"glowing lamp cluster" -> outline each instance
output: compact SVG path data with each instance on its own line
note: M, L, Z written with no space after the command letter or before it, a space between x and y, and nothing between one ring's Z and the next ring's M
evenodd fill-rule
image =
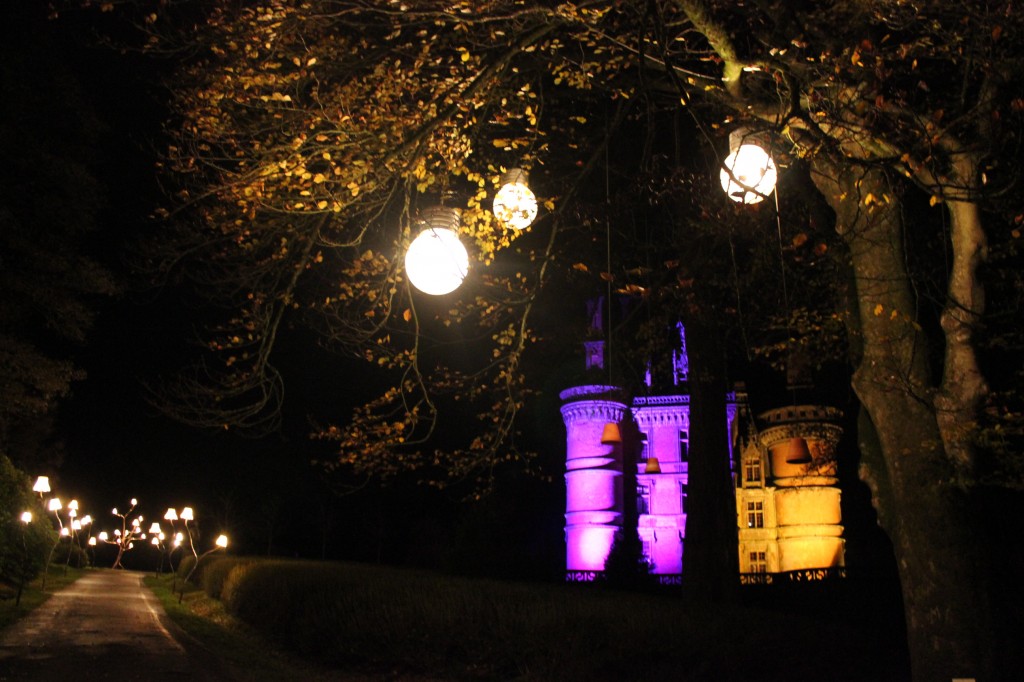
M432 295L444 295L458 288L467 275L469 266L468 253L459 240L457 232L461 219L458 211L450 208L436 207L424 211L423 216L425 227L410 245L405 257L406 272L411 283L422 292Z
M468 253L457 237L461 219L460 213L455 208L435 207L422 212L421 222L424 227L410 245L405 256L406 273L412 285L423 292L432 295L444 295L452 292L460 286L468 273L469 261ZM515 230L523 230L530 226L538 215L538 203L536 197L527 184L527 173L521 169L513 168L502 175L499 189L494 198L492 210L497 220L502 226Z
M494 198L492 210L499 223L514 230L521 230L529 227L536 218L538 213L538 203L534 194L527 184L527 173L520 168L513 168L502 175L499 189Z
M753 139L748 131L740 130L730 134L730 152L723 164L720 174L720 181L723 189L730 198L738 203L755 204L761 201L773 192L777 181L777 169L769 153Z

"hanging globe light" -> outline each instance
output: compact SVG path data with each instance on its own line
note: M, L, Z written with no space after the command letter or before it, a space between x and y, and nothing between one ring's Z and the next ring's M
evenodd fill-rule
M423 212L423 221L425 228L410 244L405 257L405 268L410 281L420 291L433 295L444 295L458 288L467 275L469 263L468 254L458 237L457 230L460 223L459 213L455 209L436 207Z
M768 152L753 140L749 132L741 129L730 134L730 153L726 158L720 173L720 181L725 192L732 200L746 204L758 203L773 192L777 179L777 171L774 162Z
M538 210L538 205L536 197L527 184L527 174L524 170L517 168L512 168L502 175L499 185L499 189L493 200L493 213L501 224L516 230L521 230L530 226L537 216Z

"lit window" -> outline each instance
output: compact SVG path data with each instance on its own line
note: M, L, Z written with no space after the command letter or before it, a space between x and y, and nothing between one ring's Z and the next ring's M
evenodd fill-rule
M747 522L748 528L764 528L763 501L754 501L752 502L747 502Z
M761 482L761 468L759 460L746 460L744 468L744 478L747 483Z

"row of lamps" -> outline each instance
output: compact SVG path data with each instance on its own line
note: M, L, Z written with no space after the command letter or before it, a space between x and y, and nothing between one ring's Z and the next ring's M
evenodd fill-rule
M168 508L163 517L171 526L171 543L167 544L168 537L157 522L151 523L148 529L150 543L160 552L160 562L158 572L162 569L165 555L173 573L173 552L183 546L186 540L196 562L192 569L194 571L202 557L228 546L228 537L222 533L215 539L214 547L201 555L196 550L189 522L195 519L192 507L183 507L180 513L174 508ZM115 507L111 513L121 519L121 527L110 533L101 530L95 537L88 533L86 545L93 548L100 542L116 546L118 551L113 567L122 569L121 560L125 552L132 549L136 540L147 540L147 531L143 530L143 517L139 515L129 521L129 517L139 502L133 497L127 512L122 513ZM44 567L42 589L46 589L47 570L55 550L61 540L67 538L73 543L83 530L91 527L93 520L89 515L78 517L78 500L71 500L66 507L56 495L47 502L46 509L54 514L58 527L58 539L50 550ZM38 476L32 488L42 498L52 491L48 476ZM24 511L19 519L26 526L33 520L32 512ZM184 522L184 532L175 532L174 525L178 521ZM66 524L61 516L62 510L69 519ZM71 553L69 549L68 564Z
M457 289L468 274L469 264L468 253L458 237L461 215L457 209L439 206L425 210L421 215L422 230L409 246L405 258L406 273L411 283L422 292L432 295L444 295ZM502 226L515 230L527 229L538 215L538 202L528 183L527 173L521 168L512 168L503 174L499 182L499 189L493 200L492 212Z
M410 245L405 256L406 273L414 287L429 295L444 295L457 289L468 274L469 255L457 236L462 217L457 209L438 206L425 210L420 218L424 228ZM745 204L756 204L773 193L778 175L774 161L756 134L742 127L730 134L730 151L720 169L720 181L723 189L730 199ZM501 226L516 230L524 230L532 224L538 213L538 202L528 183L527 172L520 168L512 168L504 173L499 182L499 189L493 198L492 211Z

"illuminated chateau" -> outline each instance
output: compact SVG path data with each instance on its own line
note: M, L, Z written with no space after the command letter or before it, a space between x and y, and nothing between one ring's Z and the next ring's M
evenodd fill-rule
M567 432L565 537L567 580L588 582L602 572L618 531L633 520L651 571L664 583L677 582L681 574L686 533L690 403L686 390L688 371L684 328L678 325L679 347L672 356L672 393L633 398L628 405L615 385L580 385L561 392L561 411ZM770 410L750 423L742 393L732 393L724 406L730 434L747 433L743 438L729 438L729 451L720 454L729 459L735 485L741 573L746 581L765 581L780 573L813 576L843 567L844 555L835 452L842 429L835 423L841 414L834 408L806 405ZM637 514L625 514L624 475L624 466L635 467ZM618 426L633 421L638 429L641 446L625 457ZM604 341L586 342L586 368L603 369Z

